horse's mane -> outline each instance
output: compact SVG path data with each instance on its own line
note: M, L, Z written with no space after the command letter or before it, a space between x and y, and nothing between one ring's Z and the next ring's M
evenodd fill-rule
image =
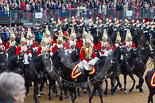
M120 49L119 45L114 51L113 54L114 52L113 56L114 54L114 58L116 56Z
M37 56L33 58L33 61L36 61L42 57L42 55L38 56Z
M141 54L143 54L147 53L147 51L151 48L149 47L145 47L145 48L141 50Z
M8 58L9 61L13 61L12 60L17 57L17 55L15 54Z

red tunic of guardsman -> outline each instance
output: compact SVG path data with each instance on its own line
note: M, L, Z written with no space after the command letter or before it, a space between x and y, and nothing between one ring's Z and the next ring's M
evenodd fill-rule
M32 34L30 28L28 28L27 36L26 45L30 50L30 47L34 48L32 49L35 50L36 49L36 45L34 40L32 40L33 35Z
M113 50L115 50L121 43L122 45L121 40L121 39L119 31L117 33L116 42L113 47Z
M136 47L133 41L132 40L132 36L130 30L128 28L126 35L126 36L124 43L125 47L126 45L127 50L131 50L132 48L136 48Z
M89 70L89 65L94 66L98 60L98 58L97 58L95 53L92 47L91 46L91 40L87 39L86 40L85 47L84 45L81 49L80 55L81 61L78 66L81 68L84 68L85 70Z
M74 48L72 47L73 45L75 49L76 47L80 47L78 40L77 41L76 36L74 28L71 28L71 33L70 38L66 44L65 42L65 49L69 49Z
M15 34L13 32L12 30L11 34L9 42L8 40L5 46L5 50L7 50L16 44L15 38Z
M103 38L102 36L102 41L99 42L97 46L97 50L101 50L101 47L106 45L108 50L112 49L110 48L110 44L107 42L107 38L108 38L106 29L104 29Z
M39 45L37 52L37 56L42 55L42 54L47 52L51 54L50 55L54 54L52 53L49 46L48 45L48 39L46 38L42 38L41 45L40 47Z

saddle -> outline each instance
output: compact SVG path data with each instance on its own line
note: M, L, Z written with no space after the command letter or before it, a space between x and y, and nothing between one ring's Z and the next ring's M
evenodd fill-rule
M76 64L73 69L71 74L71 78L74 79L75 79L81 75L82 74L81 70L82 69L78 67L78 64ZM95 67L90 65L89 68L89 75L93 75L95 72Z
M155 87L155 74L154 72L151 78L151 86L154 87Z

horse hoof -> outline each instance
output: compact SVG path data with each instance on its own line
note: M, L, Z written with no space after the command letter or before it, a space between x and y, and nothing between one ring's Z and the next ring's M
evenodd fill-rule
M63 97L61 95L59 98L60 101L63 101Z
M69 96L65 96L65 99L70 99Z
M72 103L77 103L74 101L72 101Z
M41 90L40 95L44 95L44 92L42 91Z
M130 89L129 92L132 92L133 89Z
M111 95L114 95L114 93L111 93Z
M124 91L124 94L128 94L128 92L126 91Z
M109 93L105 92L104 91L104 95L107 95Z
M59 96L59 93L56 93L56 96Z
M122 91L123 89L121 86L120 90Z
M35 103L40 103L39 100L35 100Z
M95 96L98 96L98 94L96 93L92 94Z
M82 94L78 93L78 97L81 97L81 95Z
M144 92L143 88L141 91L140 89L140 93L144 93Z
M41 96L42 95L38 94L38 98L41 98Z
M51 96L49 99L49 101L52 101L53 100Z

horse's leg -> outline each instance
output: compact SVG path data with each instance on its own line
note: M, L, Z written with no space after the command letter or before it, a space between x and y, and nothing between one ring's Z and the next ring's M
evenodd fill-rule
M63 87L61 83L59 81L58 83L60 88L60 93L59 98L62 102L63 98Z
M136 75L139 79L139 85L136 86L136 89L140 89L138 90L142 93L144 93L143 88L142 90L142 86L144 82L144 80L141 74L139 72L137 73L136 74Z
M114 95L114 78L113 77L109 78L111 79L111 95Z
M43 91L44 82L42 81L41 80L40 91L40 95L43 95L44 94Z
M101 85L98 90L101 102L102 103L103 103L102 90L102 85Z
M135 84L135 80L133 74L129 74L129 75L133 81L133 84L131 89L129 89L129 93L130 91L131 93L134 88Z
M25 78L25 80L26 92L26 96L29 92L29 82L30 84L29 80L26 80Z
M116 80L121 91L122 89L123 91L122 84L120 82L119 76L116 76Z
M64 88L65 99L69 99L68 92L68 87L67 86L63 86Z
M77 91L78 97L81 97L80 91L79 90L80 88L78 86Z
M106 78L105 81L106 85L104 94L107 95L108 93L108 80Z
M154 90L153 92L150 88L149 90L149 94L148 99L148 103L151 103L149 102L153 103L153 98L154 92L153 94Z
M126 82L127 75L125 74L124 74L124 93L127 94L128 93L126 89L127 80Z
M49 83L49 92L48 97L49 95L49 100L52 100L51 91L52 85L50 80Z
M72 102L72 103L76 103L75 102L73 95L73 90L71 90L70 94Z
M76 88L72 87L74 88L74 97L75 95L74 100L76 100L77 96L76 92Z
M38 100L36 95L38 94L38 80L34 81L34 97L35 103L39 103L39 100Z
M89 94L89 103L91 103L93 96L94 90L95 92L95 87L93 85L93 93Z
M56 96L59 96L56 86L56 81L54 79L52 82L53 86L52 84L52 90L54 94L55 92Z

